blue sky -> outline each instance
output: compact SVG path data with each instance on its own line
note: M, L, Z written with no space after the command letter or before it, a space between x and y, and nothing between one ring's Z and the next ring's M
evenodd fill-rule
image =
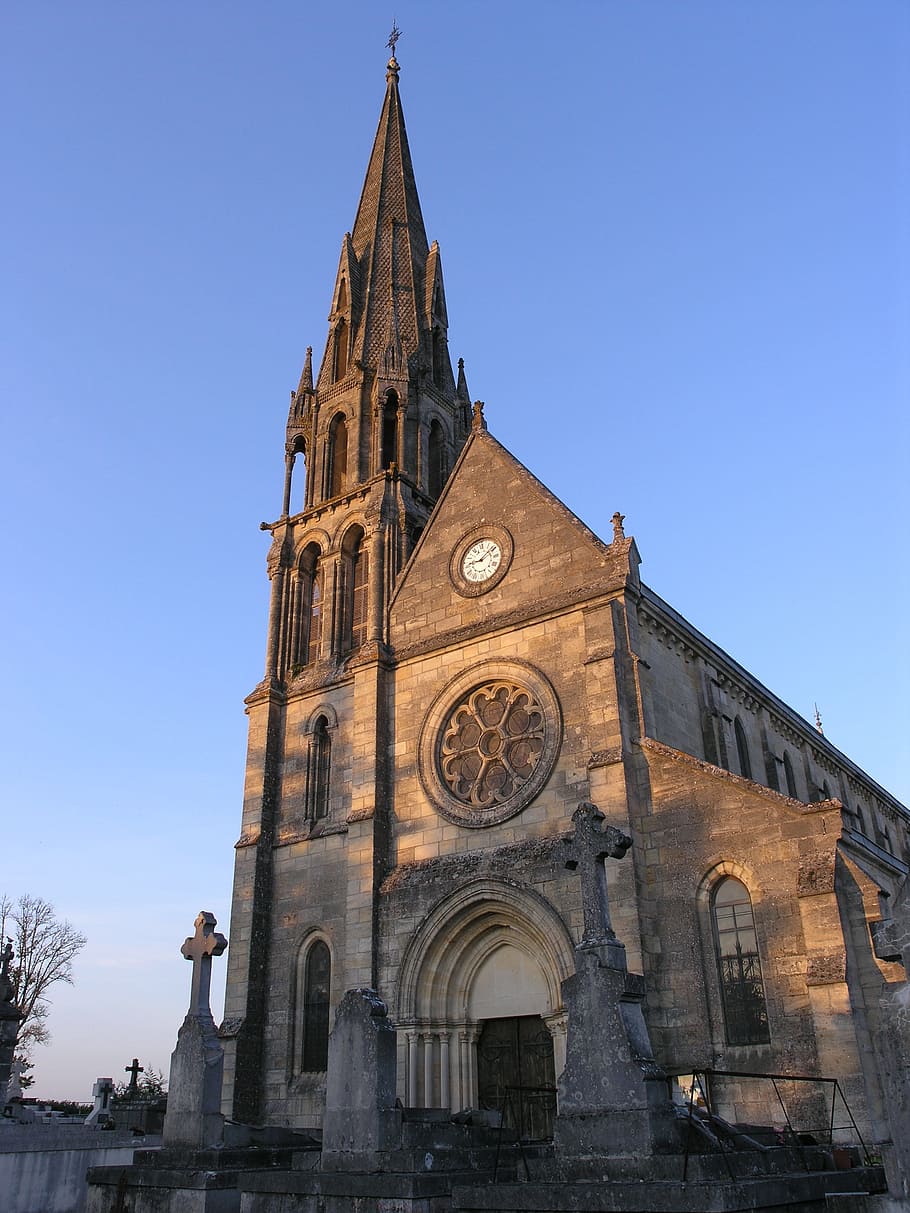
M212 910L228 934L233 846L239 827L246 732L241 700L262 676L268 589L260 521L280 512L285 412L308 344L321 356L340 240L352 221L381 104L392 10L365 0L348 4L10 1L0 18L0 101L6 114L0 218L0 396L4 413L2 594L7 685L0 724L7 749L0 889L44 895L90 938L71 988L54 993L53 1044L36 1055L37 1094L88 1098L97 1075L120 1077L131 1057L164 1069L189 998L189 969L177 951L200 907ZM464 356L472 396L484 399L490 429L600 535L618 508L641 549L643 579L807 719L817 701L828 737L900 798L909 800L907 547L910 366L909 6L897 0L818 0L431 4L396 0L403 101L428 236L442 245L453 357Z

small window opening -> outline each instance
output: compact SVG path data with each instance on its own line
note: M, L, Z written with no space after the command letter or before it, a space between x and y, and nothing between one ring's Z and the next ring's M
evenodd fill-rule
M428 481L427 486L429 494L434 498L438 497L442 490L444 477L444 434L441 424L435 419L430 426L428 445Z
M398 462L398 395L393 391L389 391L384 402L382 417L381 452L381 467L385 469Z
M740 771L743 777L751 780L753 777L748 745L744 728L738 716L734 723L734 728Z

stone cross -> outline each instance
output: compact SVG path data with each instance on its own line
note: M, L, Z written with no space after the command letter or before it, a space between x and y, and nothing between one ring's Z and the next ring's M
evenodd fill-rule
M604 860L609 857L622 858L631 845L631 838L613 826L603 826L604 816L591 802L581 802L572 817L575 828L573 840L566 839L565 844L570 853L564 867L573 871L580 869L581 877L584 932L581 942L582 946L617 942L610 921Z
M110 1103L114 1088L112 1079L108 1077L99 1077L95 1082L92 1093L94 1105L91 1111L84 1121L84 1125L96 1125L109 1115Z
M144 1067L139 1066L138 1058L134 1057L131 1064L123 1069L131 1075L126 1095L131 1096L138 1093L138 1074L144 1072Z
M227 940L223 935L214 931L217 921L211 912L201 911L195 920L195 935L187 938L181 948L182 955L193 963L193 972L189 1015L211 1017L210 1003L211 959L213 955L221 955L227 946Z

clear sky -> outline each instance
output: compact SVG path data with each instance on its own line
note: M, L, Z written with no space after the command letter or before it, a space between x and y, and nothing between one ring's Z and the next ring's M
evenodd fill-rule
M596 531L609 537L612 511L622 510L652 587L807 719L818 703L827 737L903 800L908 801L908 438L910 298L910 8L904 0L611 0L307 4L297 0L6 1L0 23L3 188L0 192L0 397L3 409L3 812L0 890L44 896L89 937L72 988L53 993L52 1046L36 1052L37 1095L88 1098L97 1075L120 1077L132 1056L164 1070L189 997L190 970L178 950L200 907L213 911L227 935L245 752L244 698L263 674L268 586L260 522L280 512L285 414L309 343L321 357L341 237L351 227L384 91L385 41L397 16L402 97L428 236L442 245L453 357L464 356L472 397L485 399L489 429Z

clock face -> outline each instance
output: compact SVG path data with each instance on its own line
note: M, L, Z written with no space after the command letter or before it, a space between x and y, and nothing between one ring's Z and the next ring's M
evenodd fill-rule
M481 583L493 576L499 567L502 559L502 553L500 547L494 540L487 538L482 538L471 545L464 554L461 564L461 571L466 581L474 583Z

